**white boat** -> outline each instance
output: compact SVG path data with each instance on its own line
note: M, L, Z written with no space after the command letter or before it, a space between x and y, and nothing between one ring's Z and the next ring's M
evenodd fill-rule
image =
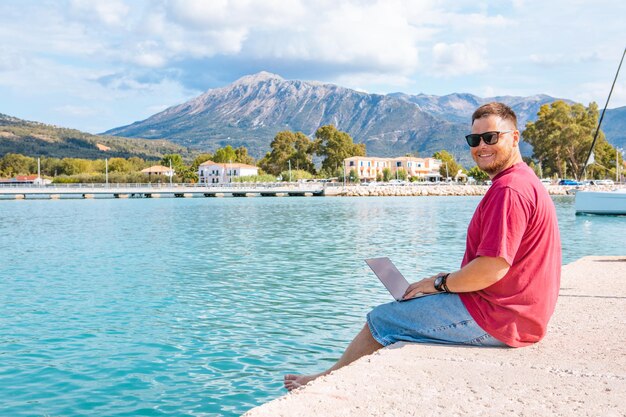
M609 191L578 191L575 195L575 206L576 214L592 214L615 215L626 215L626 188Z

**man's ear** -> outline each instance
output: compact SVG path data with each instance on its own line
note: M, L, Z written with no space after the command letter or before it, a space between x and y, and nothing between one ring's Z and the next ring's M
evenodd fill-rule
M512 132L514 140L513 145L514 147L518 147L519 145L520 137L520 133L517 129Z

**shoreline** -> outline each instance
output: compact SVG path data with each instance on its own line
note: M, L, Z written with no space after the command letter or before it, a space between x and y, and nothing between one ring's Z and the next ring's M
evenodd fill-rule
M245 413L244 417L317 416L419 416L423 415L488 416L510 415L527 416L623 416L623 408L626 403L626 357L623 345L626 323L623 314L626 309L626 280L614 280L626 276L626 256L601 257L589 256L563 266L560 296L546 338L533 346L514 349L462 347L400 343L392 345L294 391Z

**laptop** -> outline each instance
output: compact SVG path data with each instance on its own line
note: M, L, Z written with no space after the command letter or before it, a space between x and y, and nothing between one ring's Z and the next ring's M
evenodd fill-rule
M410 284L391 261L388 257L377 258L365 259L365 261L372 270L391 294L396 301L402 301L404 295ZM432 294L419 294L415 298L424 296Z

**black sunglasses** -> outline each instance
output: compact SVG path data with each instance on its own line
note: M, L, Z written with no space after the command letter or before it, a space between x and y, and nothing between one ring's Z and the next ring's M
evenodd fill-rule
M506 131L492 131L486 132L479 134L470 134L465 136L467 142L470 147L477 147L480 143L481 137L484 143L488 145L492 145L497 144L500 134L513 132L513 130L508 130Z

